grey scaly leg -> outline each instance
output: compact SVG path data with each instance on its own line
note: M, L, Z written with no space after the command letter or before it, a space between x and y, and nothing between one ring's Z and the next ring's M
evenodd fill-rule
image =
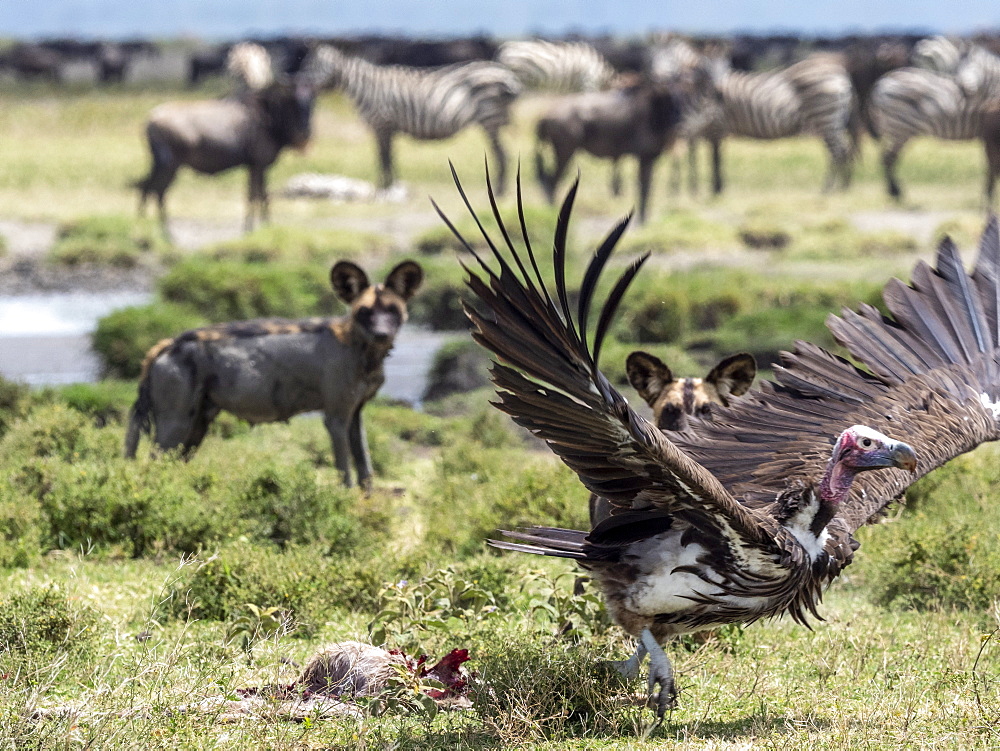
M648 652L641 640L637 644L636 651L631 657L626 660L610 662L613 668L623 676L626 680L633 681L638 677L642 662Z
M659 683L660 689L656 701L658 719L662 719L667 710L676 707L676 693L673 668L666 654L648 629L644 629L640 636L640 644L650 655L650 668L648 682L648 689L650 697L652 698L655 686Z

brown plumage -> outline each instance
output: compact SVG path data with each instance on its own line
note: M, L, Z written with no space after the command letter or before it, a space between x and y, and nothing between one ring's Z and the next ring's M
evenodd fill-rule
M730 407L716 410L711 423L694 419L688 432L667 437L634 411L597 368L601 344L616 309L644 258L626 267L601 310L593 337L588 335L591 307L599 276L628 221L621 222L597 250L584 276L576 310L570 308L565 272L567 226L576 190L574 185L561 209L553 249L556 289L551 293L542 280L521 219L525 251L515 249L490 193L490 199L507 251L489 242L497 272L479 256L468 282L479 303L466 309L474 325L473 337L499 358L492 371L501 409L544 440L589 489L612 502L613 516L589 532L538 527L505 535L519 542L491 542L499 548L575 559L593 573L618 624L640 641L636 654L620 666L625 674L635 674L646 651L651 655L650 691L659 683L659 714L674 701L673 671L659 644L668 637L731 622L747 623L787 613L801 623L816 612L824 588L850 561L858 545L851 535L919 477L985 441L997 439L1000 410L1000 243L995 220L988 226L974 273L966 275L954 245L943 241L935 268L918 264L912 288L895 279L886 285L885 298L892 320L869 307L828 321L834 335L866 369L802 342L776 369L776 379Z

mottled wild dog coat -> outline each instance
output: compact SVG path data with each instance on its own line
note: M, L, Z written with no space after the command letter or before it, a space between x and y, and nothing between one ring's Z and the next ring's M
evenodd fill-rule
M351 484L350 464L352 458L359 484L370 486L372 469L360 411L384 383L383 363L407 314L407 302L422 282L423 272L417 262L403 261L390 272L383 284L371 285L365 272L351 261L338 261L331 270L331 282L336 294L352 309L342 317L293 320L271 319L226 323L193 330L158 343L148 353L143 364L137 401L133 404L125 445L125 456L134 458L141 433L155 427L154 441L160 449L180 448L185 457L201 443L211 422L222 409L252 423L283 421L303 412L321 410L332 442L335 463L347 485Z
M668 366L657 357L643 351L634 351L626 359L626 370L629 382L653 411L653 422L662 431L678 431L687 429L689 415L709 418L713 404L728 407L733 397L739 397L748 391L756 375L756 364L752 354L742 353L728 356L719 361L705 378L675 378ZM610 503L592 493L589 502L591 528L609 517L611 512Z

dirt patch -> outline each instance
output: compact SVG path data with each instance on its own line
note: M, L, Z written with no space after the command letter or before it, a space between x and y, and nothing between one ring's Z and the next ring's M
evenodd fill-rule
M945 222L953 220L960 215L956 212L942 211L909 211L902 209L886 209L878 211L858 212L849 215L848 219L857 230L864 232L876 232L890 230L914 237L923 245L928 245L936 239L936 231Z

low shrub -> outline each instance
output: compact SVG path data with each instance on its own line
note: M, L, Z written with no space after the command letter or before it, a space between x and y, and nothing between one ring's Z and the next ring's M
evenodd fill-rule
M102 426L112 422L121 422L127 414L131 404L137 396L135 382L118 380L103 380L95 383L76 383L47 389L44 393L47 398L60 401L72 408L94 419L97 425Z
M170 246L158 224L152 221L119 215L87 216L61 225L58 231L57 239L48 256L52 262L72 266L86 263L107 265L122 268L132 268L145 261L159 261L169 252Z
M995 501L995 489L1000 481L1000 454L995 446L986 446L954 460L914 485L907 494L908 504L904 512L891 522L874 526L858 531L863 544L859 568L874 600L879 604L912 608L956 608L980 612L984 617L1000 595L1000 514Z
M193 256L173 266L159 282L159 293L165 301L185 306L212 322L217 322L275 316L293 318L327 314L335 307L335 297L329 281L329 267L318 263L306 264L279 263L269 264L247 264L236 261L217 261Z
M488 372L490 357L484 349L470 339L464 338L446 343L435 353L431 368L427 378L427 384L422 398L426 401L436 400L452 394L470 391L487 386L490 382Z
M176 582L170 595L160 605L160 617L226 621L241 617L248 602L260 608L278 607L290 615L302 635L311 635L337 609L373 612L377 609L379 592L385 582L405 573L405 563L391 562L372 556L359 561L350 557L328 557L324 548L313 546L292 546L283 551L242 543L236 543L222 549L210 558L194 566Z
M435 330L457 330L466 329L469 324L462 308L462 299L469 297L465 283L465 272L453 257L421 259L421 264L424 270L424 283L408 304L409 318L411 322L428 326Z
M32 401L30 387L24 383L10 380L0 375L0 438L4 435L10 426L12 424L26 413Z
M11 481L8 477L0 476L0 568L25 567L33 563L41 551L44 532L44 524L40 506L37 500L22 492Z
M0 603L0 654L7 657L35 653L63 652L78 655L91 651L98 637L100 621L98 613L91 608L74 601L70 596L54 586L40 587L36 586L8 592Z
M625 690L629 688L618 674L601 663L605 655L592 645L571 645L566 642L524 637L514 638L507 639L493 651L482 656L477 662L478 674L471 693L474 709L482 723L505 744L518 744L530 739L554 740L568 736L634 733L641 727L643 709L630 702Z
M335 261L342 259L354 259L391 254L394 249L393 240L383 235L340 229L336 230L306 229L281 225L267 225L240 237L213 245L202 252L204 256L219 261L231 261L260 264L282 262L293 262L301 264L312 264L329 269Z
M516 472L511 472L511 448L486 448L469 437L444 447L438 460L435 482L414 491L429 520L426 527L425 544L462 559L484 551L484 540L495 535L498 528L509 529L534 524L583 529L587 523L586 492L570 469L546 456L520 455Z
M28 458L51 457L71 461L91 453L92 449L87 443L90 423L83 414L60 403L52 403L39 406L28 415L14 423L0 441L0 448L7 457Z
M105 376L117 378L135 378L139 376L143 359L148 349L162 339L178 335L186 330L204 325L209 322L206 318L186 307L173 304L156 303L148 305L121 309L111 313L100 320L92 337L92 347L100 358Z

